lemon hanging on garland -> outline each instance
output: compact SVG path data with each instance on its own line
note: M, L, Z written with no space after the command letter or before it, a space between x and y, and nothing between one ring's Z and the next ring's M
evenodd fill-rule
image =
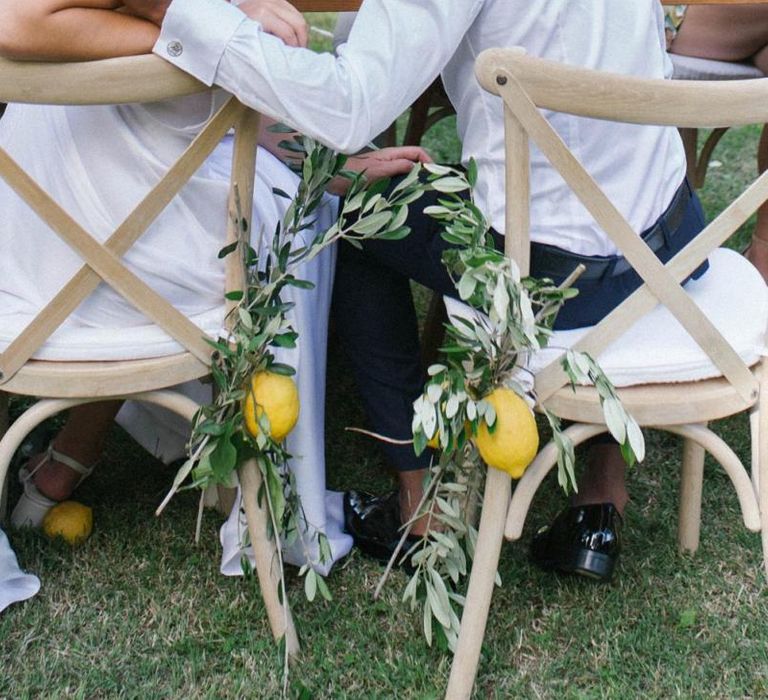
M254 374L251 379L250 385L247 389L243 407L243 412L246 428L251 435L257 436L263 432L257 420L265 413L270 427L270 437L277 442L283 440L294 427L298 419L300 408L298 390L292 378L287 376L267 371L261 371Z
M480 424L475 442L481 456L488 465L506 472L513 478L519 479L538 451L539 441L538 430L533 413L524 399L511 389L499 387L484 398L495 409L496 419L494 432L490 432L484 421Z

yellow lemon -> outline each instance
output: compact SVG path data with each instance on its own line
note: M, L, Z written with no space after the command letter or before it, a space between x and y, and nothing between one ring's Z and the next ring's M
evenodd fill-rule
M61 537L71 545L79 544L89 537L92 531L93 519L92 509L78 502L72 501L64 501L52 507L46 514L43 521L43 531L51 539Z
M533 413L525 401L513 390L501 387L491 392L485 399L496 411L496 423L494 432L490 433L484 422L480 424L475 442L479 452L486 464L506 472L513 478L520 478L528 465L538 452L539 436Z
M434 450L438 450L441 449L441 434L438 429L431 438L427 442L427 447L428 447ZM464 430L466 438L469 439L472 433L472 427L470 422L466 421L464 425Z
M247 391L243 406L243 411L246 428L251 435L256 436L260 434L261 430L258 423L258 418L265 412L270 424L270 437L276 441L281 441L293 428L297 421L299 413L299 399L297 387L290 377L266 371L262 371L252 375L251 384Z

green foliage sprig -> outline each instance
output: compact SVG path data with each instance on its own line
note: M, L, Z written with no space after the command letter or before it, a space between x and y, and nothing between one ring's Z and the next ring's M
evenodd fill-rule
M305 578L305 594L311 601L318 593L330 600L329 587L313 567L330 561L330 548L324 534L314 531L303 514L294 476L289 467L290 455L283 444L270 438L269 421L264 412L258 418L261 430L254 436L245 428L242 406L253 375L264 370L289 376L295 374L294 368L275 359L275 348L295 348L298 336L287 315L293 305L282 298L286 288L312 289L313 284L296 276L299 268L342 239L359 246L361 241L372 239L395 240L410 233L405 225L409 204L420 197L426 187L419 177L418 165L385 197L388 181L382 180L369 186L363 174L345 170L346 157L307 137L295 136L292 141L283 141L280 146L296 154L300 180L295 198L275 188L274 195L292 200L263 254L259 255L264 231L258 234L258 244L251 246L250 223L238 213L235 222L240 240L222 249L220 256L239 255L244 269L245 289L229 291L227 298L233 303L228 336L211 342L214 355L211 369L215 393L212 403L201 408L194 421L187 459L177 473L173 485L159 511L178 489L216 485L234 486L237 466L254 458L264 481L259 498L268 510L272 533L288 546L300 541L308 563L299 570ZM337 221L325 231L314 226L314 218L327 203L325 192L332 179L339 177L349 179L350 185ZM318 539L319 562L313 558L306 537ZM291 131L278 125L277 131ZM190 477L191 484L181 487Z
M414 403L413 434L415 452L422 453L430 439L439 443L439 449L426 482L424 499L403 534L403 543L412 523L427 518L426 532L409 551L414 570L402 596L414 609L422 605L424 634L429 644L435 635L440 643L454 649L458 638L459 613L464 601L457 589L473 556L477 533L473 521L483 483L482 460L472 441L482 422L493 432L496 420L495 410L484 398L497 387L510 387L533 407L536 402L532 377L526 366L532 355L548 345L557 311L578 292L570 287L577 274L558 286L548 279L522 278L516 262L495 249L487 220L471 199L459 196L475 184L476 170L472 163L466 174L443 166L427 165L432 187L444 194L439 204L424 211L444 224L443 238L455 247L446 251L442 260L452 276L460 299L470 307L464 315L452 317L447 325L443 363L430 366L424 392ZM598 391L607 425L629 464L644 457L643 435L635 421L623 408L610 381L590 356L568 350L561 361L572 383L592 383ZM548 419L558 451L558 481L565 491L576 488L574 447L555 415L539 406Z

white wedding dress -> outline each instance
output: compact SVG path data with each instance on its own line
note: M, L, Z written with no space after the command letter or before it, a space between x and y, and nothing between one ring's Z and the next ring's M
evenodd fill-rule
M83 107L10 106L0 121L0 145L90 233L101 240L109 236L180 154L227 95L217 92L146 105ZM232 142L227 136L168 208L124 257L126 265L206 331L215 335L223 323L224 267L217 254L223 245ZM284 300L297 302L290 314L300 337L296 350L278 350L279 359L296 367L302 406L299 421L287 443L308 524L328 536L334 561L351 549L351 538L341 531L341 495L325 493L324 418L326 340L335 251L330 248L298 273L316 285L312 291L289 288ZM0 259L0 348L4 348L83 263L4 183L0 181L0 238L4 252ZM46 360L151 358L180 351L178 345L106 285L101 284L35 356ZM182 456L190 427L158 408L126 404L118 420L151 452L167 462ZM263 229L262 246L267 244L288 203L272 194L274 186L292 194L299 179L270 153L258 152L252 232L255 240ZM237 502L222 532L222 573L239 575L243 527ZM315 225L327 228L336 216L336 199L330 196ZM184 388L199 401L209 400L210 389L196 382ZM302 564L306 555L300 550L285 553L288 561ZM328 571L332 561L317 570Z

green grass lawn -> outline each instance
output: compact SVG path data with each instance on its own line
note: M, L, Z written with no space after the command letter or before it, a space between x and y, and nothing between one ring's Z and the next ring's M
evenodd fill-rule
M564 499L551 479L536 498L522 543L505 544L501 561L502 588L496 590L476 687L476 698L738 698L768 697L768 597L761 567L759 536L745 531L728 478L709 461L705 473L702 542L696 557L678 555L675 533L680 443L672 437L649 433L647 459L630 476L632 499L627 512L624 550L615 582L607 586L543 574L527 564L526 544L534 528L552 517ZM197 496L188 492L177 497L159 520L152 513L172 479L172 471L148 457L116 429L100 469L78 492L78 499L93 505L96 525L92 538L76 550L48 541L35 532L8 533L23 566L39 575L44 584L39 595L0 614L0 698L66 697L187 698L275 698L281 693L281 661L269 631L256 581L224 578L218 574L217 514L205 515L201 545L193 544ZM354 553L328 578L334 601L307 603L294 572L289 572L289 592L304 647L291 672L291 698L437 698L445 691L450 655L424 645L420 618L398 604L405 577L396 572L380 601L371 598L381 568ZM333 342L329 372L327 447L330 487L384 489L391 483L375 446L366 438L344 432L344 426L365 424L340 348ZM753 169L758 129L745 127L728 135L715 156L723 166L712 170L702 198L712 214ZM723 422L718 428L745 457L749 443L745 416ZM456 141L450 124L442 124L427 143L442 158L456 157Z

